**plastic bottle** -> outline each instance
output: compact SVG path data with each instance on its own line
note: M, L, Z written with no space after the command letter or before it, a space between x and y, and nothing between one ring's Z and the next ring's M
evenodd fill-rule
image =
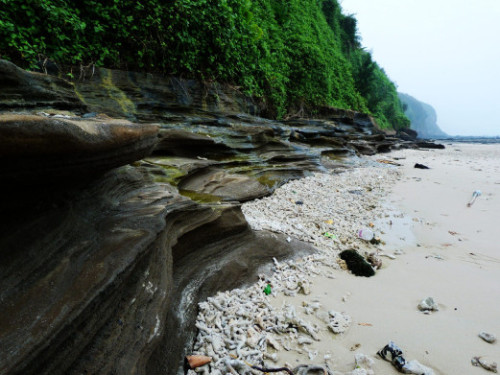
M471 200L467 205L469 207L475 202L476 198L480 196L483 193L479 190L475 190L472 195L472 199Z
M272 292L271 286L272 285L268 284L267 285L264 289L263 291L266 295L270 295Z
M358 235L360 238L366 241L371 241L374 237L374 232L371 230L367 228L366 228L359 230Z

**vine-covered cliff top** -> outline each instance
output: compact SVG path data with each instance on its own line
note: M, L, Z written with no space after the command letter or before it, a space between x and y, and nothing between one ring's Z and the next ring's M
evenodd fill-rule
M278 118L313 110L318 106L329 106L373 113L380 127L397 129L409 126L409 121L404 114L394 85L383 70L361 46L355 16L343 14L338 0L178 0L166 2L158 0L133 0L107 1L85 0L74 2L67 0L0 0L0 56L26 68L47 69L51 63L54 71L72 79L78 79L82 68L95 66L160 73L204 80L230 83L245 93L259 98L265 104L268 116Z

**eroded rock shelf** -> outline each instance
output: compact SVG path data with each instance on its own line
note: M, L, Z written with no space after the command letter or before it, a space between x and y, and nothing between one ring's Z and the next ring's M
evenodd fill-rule
M346 168L358 154L373 154L403 147L417 147L414 142L379 132L370 116L344 110L322 109L316 118L293 118L281 122L258 117L264 112L257 102L229 87L145 74L100 69L83 81L70 83L59 78L21 70L9 62L0 60L0 116L1 162L0 173L6 193L1 200L0 257L0 374L174 374L180 370L184 353L194 338L197 301L219 291L251 282L274 257L283 258L314 250L310 246L270 232L252 232L240 209L241 203L271 194L274 189L290 179L301 178L312 171Z

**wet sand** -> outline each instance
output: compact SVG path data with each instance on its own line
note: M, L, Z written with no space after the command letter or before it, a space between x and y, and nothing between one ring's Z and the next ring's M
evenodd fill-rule
M389 311L397 311L394 324L387 324L383 332L377 333L395 341L407 350L408 359L414 357L444 374L484 374L484 369L471 366L470 360L474 356L489 356L500 364L500 347L496 344L488 344L477 336L481 330L500 335L500 213L500 145L455 144L439 151L409 151L394 153L392 157L406 157L400 161L403 165L405 177L395 185L388 202L411 219L410 229L414 233L416 244L409 242L409 246L389 239L398 235L398 231L388 231L388 247L401 247L406 253L395 262L389 263L387 269L377 275L387 290L393 290L387 297ZM431 295L440 305L440 311L426 316L414 310L418 300ZM466 207L476 189L483 192L471 206ZM429 166L429 170L417 169L413 167L416 162Z
M500 364L500 343L488 344L478 337L478 332L485 331L500 336L500 145L447 145L446 150L427 151L407 150L388 154L386 158L402 164L403 177L392 189L385 202L386 217L379 219L375 226L386 245L381 246L385 253L404 252L393 260L383 257L384 267L372 278L356 277L346 272L337 272L334 280L322 277L314 279L311 296L296 296L294 304L317 297L326 308L345 312L352 317L352 325L346 333L334 337L326 332L320 343L315 343L307 350L319 353L310 363L320 362L325 355L331 355L333 368L345 372L354 369L354 353L361 353L375 357L374 374L398 374L390 363L377 358L374 354L391 340L401 347L407 360L415 359L434 370L436 374L486 374L486 370L471 365L471 357L484 355ZM430 295L439 305L439 311L427 315L417 310L418 303ZM281 356L293 365L305 360L294 353L286 352ZM467 207L473 191L480 189L482 193L471 206ZM413 168L416 162L432 168L427 170ZM274 300L277 306L289 298Z

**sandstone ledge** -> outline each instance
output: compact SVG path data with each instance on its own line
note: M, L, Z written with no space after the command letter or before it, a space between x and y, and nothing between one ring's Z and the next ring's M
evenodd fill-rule
M57 183L57 179L64 178L84 179L89 176L94 176L116 167L141 159L149 154L157 142L158 127L150 124L134 124L126 120L100 120L94 119L84 120L77 117L66 119L27 114L0 114L0 137L2 141L0 156L2 163L0 174L3 180L15 185L39 184L45 182Z

